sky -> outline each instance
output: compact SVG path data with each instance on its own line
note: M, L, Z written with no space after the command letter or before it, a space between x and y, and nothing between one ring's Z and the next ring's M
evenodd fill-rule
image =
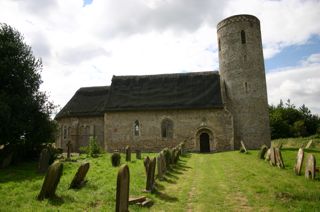
M277 105L281 99L285 101L289 99L298 107L304 104L310 109L312 113L320 114L320 0L314 0L150 0L18 0L0 0L0 23L6 23L18 30L24 37L26 43L32 47L35 56L42 59L43 65L41 90L46 92L55 104L63 107L80 87L111 85L112 75L136 75L191 72L219 70L216 28L218 22L230 16L240 14L252 14L260 19L265 62L268 97L269 104Z

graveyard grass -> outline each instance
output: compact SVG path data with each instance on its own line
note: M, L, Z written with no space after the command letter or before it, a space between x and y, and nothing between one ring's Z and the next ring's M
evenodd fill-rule
M128 206L130 211L254 211L315 211L320 210L320 179L319 174L314 181L304 179L304 166L302 176L294 176L293 168L298 148L291 147L282 149L282 154L286 168L282 169L272 167L265 161L258 159L258 151L249 151L249 154L243 154L235 151L212 154L187 154L180 158L178 164L173 166L171 171L166 174L163 181L156 180L156 190L152 193L143 193L142 191L145 187L145 177L143 160L136 160L134 153L131 157L132 162L125 162L125 155L121 153L121 164L127 163L130 170L130 196L138 196L145 195L154 201L154 205L148 209L132 205ZM112 167L110 159L111 154L103 154L97 158L88 158L84 155L72 158L77 162L64 162L63 174L57 189L57 198L49 200L37 201L36 197L39 193L45 176L36 172L37 162L25 163L0 170L0 211L115 211L116 181L119 167ZM88 182L80 189L68 189L73 177L82 162L90 162L90 168L87 175ZM315 149L305 150L305 157L312 152L320 162L320 151ZM141 157L152 156L156 156L155 152L148 154L144 153Z

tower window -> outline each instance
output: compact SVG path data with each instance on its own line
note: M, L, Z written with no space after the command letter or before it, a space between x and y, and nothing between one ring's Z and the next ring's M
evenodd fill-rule
M221 47L220 38L218 40L218 47L219 51L221 51Z
M245 44L246 42L246 38L245 31L243 30L241 30L241 40L242 44Z
M248 84L249 83L245 82L245 93L248 93Z
M139 136L140 134L140 129L139 122L137 119L134 123L134 134L135 136Z
M161 134L162 138L172 138L173 136L173 122L169 119L164 119L161 124Z

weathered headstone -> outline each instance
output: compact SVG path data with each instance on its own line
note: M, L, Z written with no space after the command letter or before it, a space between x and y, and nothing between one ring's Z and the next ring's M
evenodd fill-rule
M117 181L116 200L116 212L128 212L129 200L129 193L130 175L129 168L127 164L125 164L121 166L118 172Z
M156 160L157 162L157 167L158 177L161 181L163 178L163 171L162 162L162 158L161 153L157 156Z
M276 161L275 148L274 147L270 147L270 161L269 161L272 166L275 166L276 165Z
M281 150L279 148L275 148L276 165L280 168L285 168L285 167L282 157Z
M5 168L9 166L11 164L13 155L13 152L9 152L11 153L7 153L4 158L1 164L1 168Z
M47 170L49 166L50 156L50 151L49 153L48 149L45 148L41 151L40 155L38 167L38 172L43 173L45 173Z
M316 171L316 160L314 155L312 154L311 153L308 157L308 158L306 162L305 173L305 177L308 179L315 179Z
M71 148L72 144L70 140L69 140L66 145L67 145L67 159L70 160L71 156Z
M111 157L112 166L114 166L115 167L120 165L121 160L121 156L119 152L114 152Z
M268 150L268 147L266 145L262 145L260 149L258 157L260 158L258 159L265 159L265 155Z
M126 154L126 161L131 161L131 150L130 146L127 146L125 150Z
M301 173L302 166L304 158L304 152L302 148L300 148L297 154L296 161L296 163L294 169L296 175L300 175Z
M136 150L136 159L141 159L141 150Z
M156 158L154 157L150 162L147 174L146 187L146 191L151 192L152 192L152 191L154 187L154 180L156 164Z
M72 188L80 188L83 184L87 182L85 179L87 173L90 167L90 164L88 163L83 163L85 164L81 164L79 168L78 169L78 170L71 183L69 189Z
M271 148L269 148L266 153L265 155L265 159L266 161L270 161L271 157L270 159L271 155Z
M160 152L161 156L161 160L162 170L163 174L165 174L167 170L166 166L166 162L165 157L163 153L164 152Z
M243 153L247 153L247 150L243 141L239 142L241 143L240 152Z
M307 144L305 148L308 149L310 148L313 142L313 140L310 140Z
M146 175L147 175L150 163L150 158L147 156L144 160L144 164Z
M63 164L57 161L50 165L49 167L46 175L40 192L37 198L39 199L37 200L42 200L45 198L52 198L56 196L55 193L57 187L61 177L63 170Z

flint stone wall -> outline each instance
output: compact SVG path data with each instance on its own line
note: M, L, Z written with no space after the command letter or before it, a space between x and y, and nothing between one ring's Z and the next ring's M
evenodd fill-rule
M173 148L183 141L186 141L186 149L189 151L200 151L199 137L202 132L208 133L210 138L210 151L213 152L229 150L233 150L233 120L231 115L227 110L221 109L201 109L193 110L163 110L111 112L105 113L104 119L105 125L105 149L110 152L121 149L130 144L132 150L139 149L143 151L158 152L167 147ZM173 123L173 138L162 138L161 133L161 122L165 119L170 119ZM139 122L140 133L138 137L134 133L134 124L137 119Z
M104 149L104 121L103 116L99 117L77 117L63 118L58 120L59 128L58 133L56 139L56 145L58 148L62 148L65 153L67 150L67 142L71 139L71 152L79 152L79 148L82 146L86 146L89 144L89 140L90 136L95 136L100 146ZM65 125L67 128L67 135L65 139L63 133Z

